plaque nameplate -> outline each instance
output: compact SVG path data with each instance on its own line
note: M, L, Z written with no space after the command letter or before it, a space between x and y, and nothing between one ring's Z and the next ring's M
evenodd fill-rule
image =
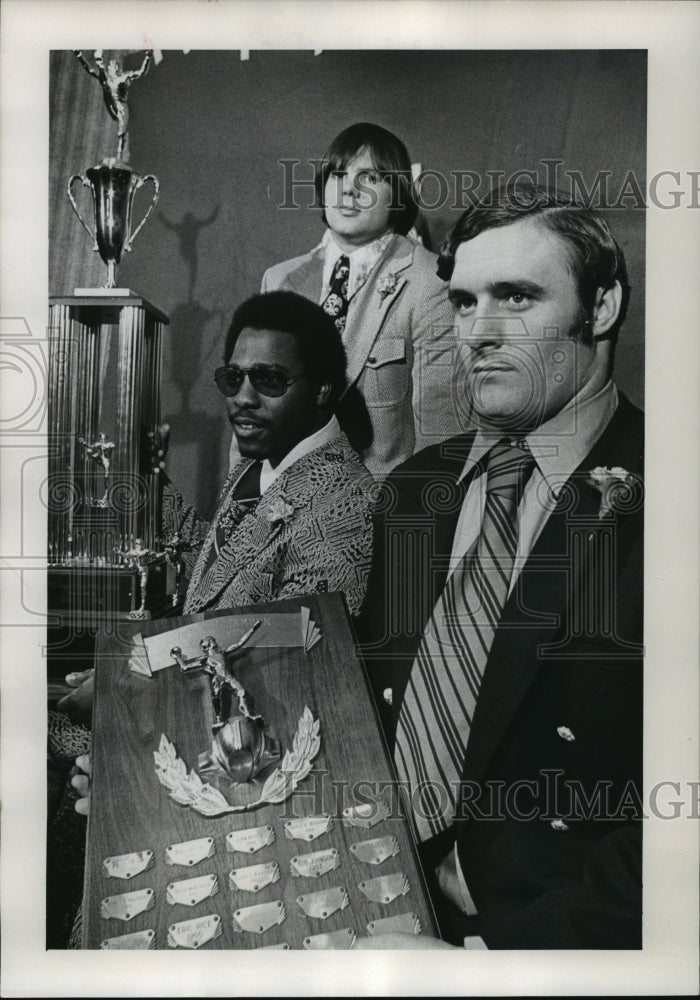
M263 847L275 843L275 831L271 825L234 831L226 835L225 842L227 852L255 853Z
M387 836L360 842L354 843L350 846L350 850L358 860L368 864L377 865L381 864L389 858L395 856L399 853L399 844L395 837L391 836Z
M109 857L103 860L103 866L107 876L122 879L129 879L152 867L154 863L154 856L151 850L143 851Z
M325 919L348 905L349 897L343 886L298 896L296 900L297 904L307 916L320 919Z
M293 876L301 876L317 878L333 870L337 869L340 865L340 857L337 849L332 848L293 857L290 861L290 871Z
M184 842L168 846L165 851L167 865L173 865L192 866L215 854L215 845L212 837L207 837Z
M277 862L268 862L261 864L235 869L229 872L229 878L232 888L252 892L257 892L269 885L280 880L280 869Z
M178 904L190 906L196 905L205 899L213 896L219 892L218 879L216 875L211 874L171 883L167 886L166 895L166 901L172 905Z
M102 900L100 910L102 917L106 919L112 918L127 921L153 907L155 902L155 895L153 889L148 888L108 897Z
M220 936L222 932L221 919L218 914L212 914L172 924L168 927L168 935L167 942L169 947L195 950Z
M302 942L303 948L309 950L338 950L351 949L355 943L356 935L354 931L350 928L344 928L335 931L308 936Z
M349 807L343 810L343 824L366 829L369 829L387 818L389 814L389 805L384 801L380 800L372 803L364 803Z
M404 873L395 873L360 882L358 888L371 901L384 904L389 903L410 891L410 882Z
M332 826L332 817L329 815L320 815L316 816L309 816L285 821L284 827L286 836L290 839L298 839L310 842L316 839L323 834L331 830Z
M420 920L415 913L410 912L402 914L378 919L367 924L367 929L370 935L374 936L388 933L399 932L407 933L416 935L421 933L421 925Z
M100 947L105 950L146 950L154 948L155 938L155 932L151 929L105 939L101 942Z
M270 928L283 922L286 917L286 911L282 900L278 900L238 909L233 912L233 929L237 932L245 932L261 934Z

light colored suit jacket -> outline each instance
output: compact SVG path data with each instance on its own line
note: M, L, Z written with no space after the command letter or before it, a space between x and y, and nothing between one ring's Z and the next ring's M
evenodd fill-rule
M253 461L243 458L230 472L223 487L218 511L208 531L194 567L184 606L184 614L210 609L225 609L311 593L343 591L351 614L357 613L364 597L371 556L372 539L371 510L373 480L342 433L338 437L303 456L273 482L253 510L228 499L238 480ZM217 526L226 511L227 540L215 558L211 558Z
M453 312L447 297L447 286L436 274L437 256L407 237L395 235L367 280L350 301L344 337L347 359L348 388L356 385L368 409L374 434L372 444L360 454L374 477L381 478L420 448L443 440L460 430L452 394L454 351ZM325 248L321 245L304 255L278 264L265 271L261 291L292 290L318 303L321 299Z

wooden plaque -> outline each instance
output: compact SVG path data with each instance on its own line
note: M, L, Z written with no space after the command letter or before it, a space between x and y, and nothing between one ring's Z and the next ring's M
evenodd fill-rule
M200 947L230 949L274 946L298 949L325 943L318 935L342 932L329 940L338 947L348 946L353 934L380 933L386 918L400 918L398 927L421 928L423 934L436 935L436 927L411 833L400 806L391 766L342 598L334 594L286 601L225 614L261 617L308 608L323 637L312 649L251 646L236 662L236 675L253 698L255 710L264 716L267 730L288 749L306 706L320 723L321 748L311 770L288 801L209 819L174 801L156 775L154 755L164 734L190 772L211 744L213 713L208 677L169 667L147 678L129 670L130 640L99 634L96 667L91 805L88 829L83 947L98 948L123 936L151 930L152 934L127 939L122 946L172 947L172 927L185 921L217 916L221 933ZM235 930L234 912L267 903L275 904L286 917L264 930ZM231 870L277 862L280 878L258 890L239 888L230 879ZM189 867L165 862L168 846L211 837L214 853ZM227 851L227 834L271 826L275 840L252 853ZM287 838L284 823L291 818L329 815L331 827L312 841ZM127 879L108 875L104 860L143 851L154 854L150 866ZM345 824L343 809L374 801L385 802L389 814L370 828ZM152 893L137 895L138 909L147 897L155 903L127 920L105 914L104 899L150 889ZM218 892L197 902L180 902L184 889L173 884L199 876L215 876ZM304 856L335 851L340 866L320 874L292 874L317 867ZM222 612L153 622L151 629L166 631ZM385 853L395 837L396 850L378 864L376 855ZM348 904L324 917L340 900L344 888ZM359 846L369 841L379 841L378 851ZM328 899L311 895L331 890ZM304 908L320 911L318 916L305 914ZM260 910L266 924L271 909ZM108 904L108 914L122 904Z

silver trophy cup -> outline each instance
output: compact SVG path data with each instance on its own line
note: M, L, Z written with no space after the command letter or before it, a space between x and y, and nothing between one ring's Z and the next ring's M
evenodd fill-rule
M108 268L107 280L103 288L116 288L116 266L120 263L123 252L130 252L134 240L150 215L157 202L159 194L159 183L155 175L140 176L123 162L113 159L105 159L99 164L85 171L85 175L72 175L68 185L68 194L73 210L93 242L93 250L98 252ZM155 188L152 200L142 220L133 232L131 215L134 196L137 190L150 180ZM77 205L72 193L73 185L78 180L92 191L94 232L90 230Z

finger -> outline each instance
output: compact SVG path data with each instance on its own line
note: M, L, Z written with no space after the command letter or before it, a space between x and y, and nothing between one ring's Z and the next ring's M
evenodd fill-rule
M90 668L83 671L78 671L72 672L66 675L65 680L66 684L72 687L77 687L94 675L94 668Z
M86 754L80 756L76 758L75 763L76 766L87 775L91 775L91 758L90 754Z
M86 817L89 813L90 807L90 798L88 794L86 797L80 798L76 801L75 806L75 812Z
M80 797L84 797L88 794L89 788L89 779L87 775L77 774L71 778L71 784Z

